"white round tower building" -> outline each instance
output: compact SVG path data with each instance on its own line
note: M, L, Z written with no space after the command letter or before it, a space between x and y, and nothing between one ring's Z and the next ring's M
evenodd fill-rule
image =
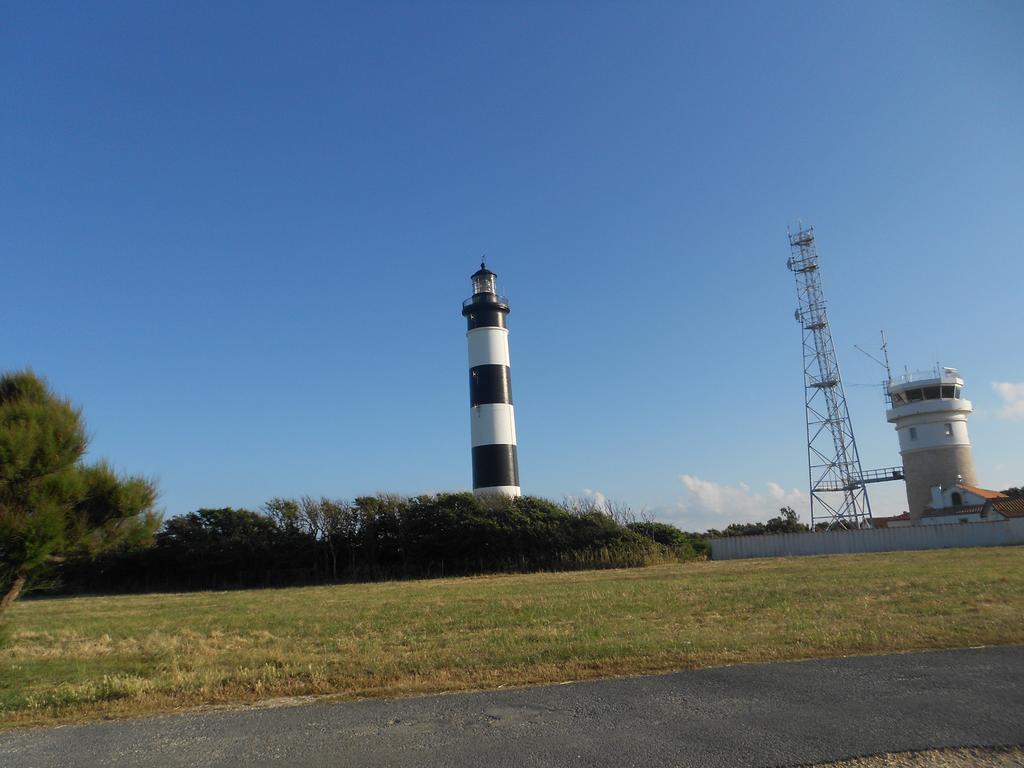
M908 503L908 511L913 523L917 523L931 499L931 487L950 488L958 483L977 484L966 418L972 410L971 402L962 398L963 381L956 368L937 368L931 372L909 374L889 381L888 390L891 406L886 415L888 421L894 424L899 438Z

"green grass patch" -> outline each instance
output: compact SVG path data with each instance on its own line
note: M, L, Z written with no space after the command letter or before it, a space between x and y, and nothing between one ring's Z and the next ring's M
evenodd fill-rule
M247 703L273 698L328 694L351 698L499 687L729 664L1024 642L1024 548L1015 547L662 565L640 569L502 576L268 590L28 600L12 607L8 643L0 649L0 723L8 727L153 713L207 705Z

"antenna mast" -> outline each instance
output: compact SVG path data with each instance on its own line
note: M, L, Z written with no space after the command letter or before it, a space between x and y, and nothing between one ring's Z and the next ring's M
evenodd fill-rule
M892 379L890 362L887 347L887 339L886 341L884 330L880 330L881 340L881 350L883 354L884 364L887 375L886 385L891 384Z
M824 522L828 529L860 526L871 519L871 512L833 341L828 323L813 230L808 228L788 233L791 251L787 266L795 275L799 305L795 315L802 328L802 338L810 502L812 527Z

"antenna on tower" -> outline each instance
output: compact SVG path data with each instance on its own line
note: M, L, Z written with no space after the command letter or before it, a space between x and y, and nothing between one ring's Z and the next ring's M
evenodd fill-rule
M881 339L880 351L883 357L882 361L856 344L853 345L856 349L884 368L885 368L887 376L886 383L890 382L892 378L889 358L887 348L887 342L885 337L884 330L880 331Z
M884 334L884 330L880 331L881 337L881 343L880 350L884 359L880 360L856 344L853 345L856 349L884 368L887 375L885 381L882 382L883 392L883 397L887 403L891 403L891 396L889 390L892 379L890 363L887 348L887 342Z
M880 330L881 340L881 352L882 350L887 376L887 384L891 382L892 379L890 362L888 354L887 341L885 337L884 329Z
M884 362L865 350L857 344L853 344L854 348L861 352L866 356L878 364L883 367L887 367Z
M858 527L871 519L871 511L836 354L828 322L813 229L800 227L796 233L787 230L791 251L787 266L795 275L799 304L795 315L802 328L802 336L809 485L812 528L822 522L828 529Z

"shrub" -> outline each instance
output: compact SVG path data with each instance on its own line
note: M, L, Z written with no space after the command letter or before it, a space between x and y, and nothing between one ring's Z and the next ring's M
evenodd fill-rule
M535 497L479 497L470 493L444 493L406 498L388 494L355 498L352 502L324 499L272 499L259 511L227 508L201 510L167 520L151 548L126 548L95 559L73 559L64 570L64 592L228 588L487 573L594 567L622 567L691 558L696 550L679 530L657 523L655 538L595 504L558 504Z

